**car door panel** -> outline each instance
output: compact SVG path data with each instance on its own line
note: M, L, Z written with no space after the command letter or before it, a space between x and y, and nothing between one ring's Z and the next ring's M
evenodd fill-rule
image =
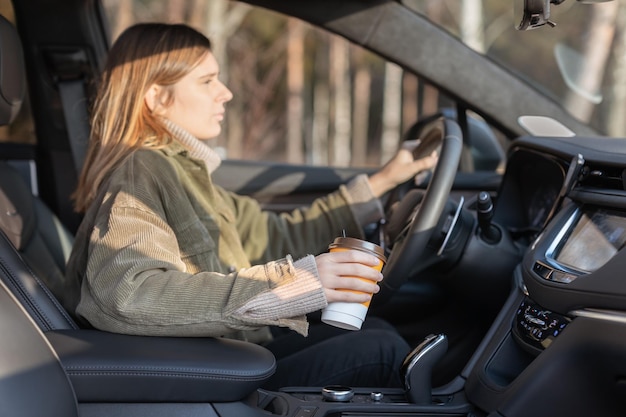
M217 184L230 191L256 198L265 209L279 212L286 211L309 204L316 198L323 196L335 190L355 176L362 173L371 174L376 170L369 168L345 168L282 164L277 164L265 162L234 160L225 160L220 167L213 175L214 180ZM474 196L480 191L496 192L502 176L494 172L478 172L476 173L459 173L456 178L451 198L458 200L461 195L467 200Z

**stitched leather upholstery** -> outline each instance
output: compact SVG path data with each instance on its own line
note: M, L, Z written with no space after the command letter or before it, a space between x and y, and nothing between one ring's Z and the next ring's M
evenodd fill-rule
M56 355L44 338L42 333L4 284L0 280L0 352L0 408L2 415L28 417L72 417L78 415L76 400L70 383Z
M5 235L0 231L0 278L18 299L42 331L47 331L57 329L78 329L77 325L48 289L26 264Z
M189 338L147 337L113 334L95 330L82 329L78 330L56 330L44 334L60 357L63 365L72 382L79 402L120 402L129 403L176 402L229 402L244 399L275 372L275 359L271 352L256 344L235 340L215 338Z
M29 187L18 172L6 163L0 160L0 229L16 249L27 265L27 268L19 267L20 260L16 259L15 254L8 253L6 259L0 259L0 262L12 265L10 272L7 276L13 283L10 287L19 286L24 287L23 297L37 298L39 303L46 311L47 318L46 323L37 322L44 331L56 328L63 329L76 327L68 312L74 312L75 306L68 300L77 300L80 292L79 282L69 282L64 274L66 260L69 255L73 238L56 217L41 201L33 196ZM0 242L0 247L8 246L7 251L11 249L7 242Z

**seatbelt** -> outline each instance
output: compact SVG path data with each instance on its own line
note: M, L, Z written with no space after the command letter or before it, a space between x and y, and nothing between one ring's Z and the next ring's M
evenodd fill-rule
M86 49L79 47L49 47L43 51L51 74L56 83L59 92L68 139L75 168L76 174L79 175L83 165L89 141L90 128L88 108L89 104L86 86L86 81L92 71L92 66Z
M87 96L83 78L69 80L64 80L57 83L61 100L65 122L74 163L77 174L79 174L83 166L88 146L90 131Z

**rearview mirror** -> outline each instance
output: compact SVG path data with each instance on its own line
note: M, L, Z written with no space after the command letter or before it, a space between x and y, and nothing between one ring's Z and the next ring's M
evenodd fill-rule
M560 4L564 0L514 0L514 16L516 29L521 31L534 29L548 24L550 26L554 28L555 24L549 20L550 16L550 4L556 1Z
M514 20L516 29L522 31L534 29L547 25L553 28L556 24L550 20L550 4L559 5L565 0L513 0L514 4ZM607 2L613 0L576 0L586 4Z

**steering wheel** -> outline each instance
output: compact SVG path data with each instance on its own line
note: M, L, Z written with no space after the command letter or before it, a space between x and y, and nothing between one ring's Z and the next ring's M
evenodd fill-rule
M438 155L441 151L442 137L440 130L431 128L442 119L442 115L435 118L429 118L423 121L418 122L407 131L404 136L404 140L410 140L419 138L419 144L413 151L413 158L417 160L429 156L436 150ZM415 178L411 179L395 187L390 193L385 205L385 212L390 211L395 204L400 201L413 189L416 184Z
M382 294L390 295L402 285L416 270L416 261L425 250L444 209L453 184L460 161L463 147L461 127L453 120L441 117L426 125L422 131L420 145L414 150L414 157L418 158L428 155L436 148L441 147L437 164L434 169L429 184L421 201L421 207L392 248L383 271L384 278L380 285ZM406 187L405 183L399 187Z

